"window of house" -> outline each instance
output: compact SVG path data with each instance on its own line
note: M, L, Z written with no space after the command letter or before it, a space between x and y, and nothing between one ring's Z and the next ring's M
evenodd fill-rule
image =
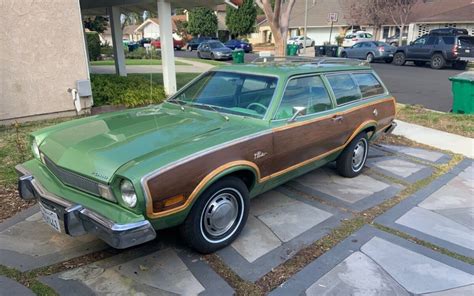
M318 76L305 76L291 79L288 83L280 105L274 119L290 119L293 115L293 107L305 107L306 109L301 115L307 115L331 109L332 107L332 103L329 95L320 77Z
M354 79L358 85L363 98L376 95L383 94L385 91L383 87L373 74L369 73L362 73L358 74L353 74Z
M361 99L361 94L359 88L352 79L350 74L339 74L327 76L327 78L335 95L337 104L340 105Z

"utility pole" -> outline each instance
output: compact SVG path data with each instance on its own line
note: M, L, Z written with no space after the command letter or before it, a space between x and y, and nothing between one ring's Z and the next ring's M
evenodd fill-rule
M305 7L304 24L304 32L303 49L303 53L306 53L306 49L307 33L307 25L308 7L308 0L305 0Z

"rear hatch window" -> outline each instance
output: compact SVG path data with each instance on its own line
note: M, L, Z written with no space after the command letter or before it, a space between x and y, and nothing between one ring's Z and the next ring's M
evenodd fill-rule
M461 36L463 37L458 37L458 43L457 45L464 48L465 47L470 48L474 47L474 37L472 36Z

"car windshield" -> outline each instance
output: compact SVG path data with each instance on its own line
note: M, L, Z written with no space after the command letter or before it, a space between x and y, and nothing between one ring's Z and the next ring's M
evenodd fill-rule
M217 42L210 42L208 43L211 49L212 48L222 48L226 46L223 43L219 42L215 41Z
M273 97L277 83L277 78L273 77L221 71L211 71L204 74L194 81L188 86L169 99L168 101L172 103L177 103L185 106L187 105L198 108L203 108L218 112L247 116L258 118L263 118Z

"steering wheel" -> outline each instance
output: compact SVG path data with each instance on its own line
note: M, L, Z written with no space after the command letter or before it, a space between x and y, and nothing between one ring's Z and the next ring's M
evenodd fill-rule
M253 110L252 109L260 114L265 114L267 110L267 107L262 104L254 102L252 103L251 103L245 108L249 109ZM263 110L263 113L257 112L259 111L254 108L251 107L259 107L256 109L261 108L259 109Z

